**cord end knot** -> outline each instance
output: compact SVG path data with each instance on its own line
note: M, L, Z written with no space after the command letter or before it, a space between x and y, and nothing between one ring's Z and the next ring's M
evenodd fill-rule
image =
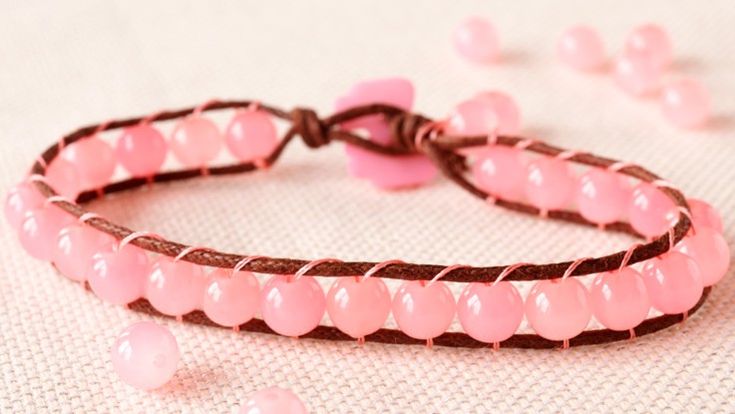
M302 108L298 107L293 109L290 113L292 121L292 128L302 139L307 146L311 148L317 148L329 144L330 140L328 132L328 128L318 116L314 110L307 108Z

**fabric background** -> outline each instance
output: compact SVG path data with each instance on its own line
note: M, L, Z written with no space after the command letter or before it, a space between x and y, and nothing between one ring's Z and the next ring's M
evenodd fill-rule
M212 98L255 98L287 108L296 105L316 106L323 115L331 110L332 100L360 79L399 75L412 79L417 89L416 109L432 116L443 116L453 104L482 89L497 88L513 94L522 109L524 132L559 145L640 163L680 186L687 194L708 200L723 213L730 245L735 233L734 144L735 118L735 4L730 0L713 1L399 2L378 0L305 2L72 1L60 2L3 0L0 6L0 185L4 190L20 179L38 153L64 133L83 124L194 104ZM631 342L558 351L474 350L322 342L234 332L161 320L177 336L183 359L174 380L158 392L140 392L120 382L111 369L108 351L116 335L130 323L151 317L105 304L24 253L3 220L0 245L0 412L231 412L254 391L274 384L293 389L313 412L697 412L735 412L735 279L730 274L713 292L707 304L687 324ZM395 258L422 262L486 264L567 259L619 250L630 240L489 208L443 180L414 191L384 193L346 174L343 150L337 145L314 152L297 143L272 172L194 181L123 194L92 205L93 210L135 229L157 231L175 240L233 251L293 257L385 260ZM693 75L710 87L716 113L709 128L698 131L677 131L663 120L653 99L633 100L622 94L605 75L578 75L560 66L553 55L556 36L571 24L584 21L600 29L611 53L617 53L626 33L637 23L658 21L672 32L677 57L670 75ZM502 35L503 63L476 68L455 57L448 39L456 22L473 13L492 18Z

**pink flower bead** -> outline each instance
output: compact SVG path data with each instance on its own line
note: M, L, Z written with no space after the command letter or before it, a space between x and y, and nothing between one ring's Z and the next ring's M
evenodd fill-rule
M673 82L664 86L660 99L663 114L671 123L678 127L687 128L693 128L701 126L706 123L710 115L710 99L707 90L697 81L690 79L685 79Z
M200 308L207 283L204 271L202 266L186 261L175 261L166 256L161 256L155 261L145 282L144 292L147 299L156 310L166 315L173 316L182 316Z
M651 302L653 307L666 314L677 314L686 312L697 303L703 292L703 283L701 273L698 265L692 258L678 251L670 251L656 258L646 261L642 269L642 273Z
M525 191L526 167L520 150L504 146L496 145L486 147L477 153L477 158L472 165L472 171L478 187L495 197L507 200L518 200L522 198Z
M312 277L304 276L290 280L294 276L280 275L274 275L264 286L261 296L261 311L265 322L273 331L284 336L297 337L305 334L311 331L319 325L325 310L326 304L325 296L318 282Z
M502 281L496 284L471 283L467 285L460 296L457 305L457 312L459 320L465 332L476 340L488 343L495 343L504 341L515 333L521 322L524 314L523 301L515 286L509 282Z
M615 61L614 78L618 86L626 92L634 96L642 96L654 92L658 89L663 73L663 68L650 57L645 55L622 55Z
M547 280L539 281L534 285L527 298L525 304L526 317L531 326L540 336L552 340L564 340L573 338L584 331L591 317L591 313L588 301L587 292L584 286L575 278Z
M21 226L25 217L26 213L42 206L45 199L36 188L34 183L27 182L21 182L9 190L6 199L4 209L5 216L11 228L17 231Z
M708 227L720 233L723 233L724 227L720 215L711 205L702 200L690 198L687 201L689 205L694 223L693 224L696 229L703 227Z
M46 171L46 179L55 192L60 195L68 198L74 200L81 190L80 178L75 166L63 158L58 157L51 162Z
M378 278L357 276L355 277L343 277L336 280L328 292L326 300L327 311L334 325L343 332L354 338L362 338L376 331L382 327L390 312L391 300L389 292L384 282Z
M635 28L633 32L628 37L625 43L625 54L645 55L651 57L658 66L664 67L669 65L672 59L672 45L669 37L665 30L659 26L652 24L647 24Z
M604 65L606 57L604 45L597 31L587 26L580 25L572 27L564 32L557 43L557 53L558 57L562 62L575 69L584 71L588 71L597 69Z
M475 63L488 63L497 59L500 52L499 38L495 28L489 21L478 17L473 17L466 20L457 27L453 34L453 39L454 45L458 52L465 58Z
M228 269L216 269L210 275L208 284L205 289L202 304L202 309L209 319L220 325L230 327L240 326L252 319L258 309L260 296L259 285L258 281L252 273L244 271L234 273Z
M163 135L153 126L146 124L138 124L138 125L126 128L118 139L115 150L117 158L120 163L133 177L148 177L154 175L159 171L165 160L168 147Z
M569 202L573 194L575 186L575 178L567 161L555 158L547 157L542 157L533 161L528 165L525 188L526 195L531 204L544 211L559 209L566 206Z
M625 178L620 174L597 168L592 168L580 177L576 191L576 199L579 212L584 218L594 223L605 225L618 220L625 212L629 204L631 194L629 186Z
M65 148L61 153L61 157L71 163L77 171L83 187L86 189L93 189L102 187L108 184L115 170L117 162L114 151L108 143L97 137L90 137L78 141Z
M466 135L470 136L487 134L495 130L498 126L498 117L492 107L483 101L478 99L471 99L462 102L455 107L450 114L444 131L449 135Z
M186 167L203 167L216 158L223 145L223 138L215 124L210 120L198 115L190 115L178 123L172 133L169 143L170 148L175 157Z
M676 206L672 200L660 190L652 185L647 183L641 183L634 188L628 213L630 223L637 232L646 237L650 238L662 235L672 226L672 217L679 217L676 213Z
M133 324L123 331L114 342L111 351L111 359L113 367L122 381L136 388L144 390L150 390L158 388L167 383L174 375L180 358L178 345L175 338L168 329L163 326L147 321Z
M394 317L401 331L413 338L425 340L432 339L444 333L451 324L455 315L456 307L454 298L449 288L441 281L430 283L423 281L408 281L403 283L395 295L392 302L392 309Z
M521 124L521 118L520 111L514 99L509 95L499 91L485 91L477 94L474 98L484 103L490 107L496 115L497 123L497 133L503 135L516 135L520 132Z
M239 411L239 414L307 414L306 408L297 396L289 390L277 387L271 387L255 392L246 403Z
M94 228L88 225L78 223L74 223L62 229L59 234L56 243L53 255L53 261L56 268L64 275L68 278L75 281L82 281L86 280L87 274L87 270L94 255L98 253L112 250L114 241L113 237Z
M691 257L698 265L702 280L704 286L710 286L715 284L723 278L729 268L731 259L730 252L727 242L721 234L715 230L705 227L700 227L695 229L695 233L684 238L676 247L677 250Z
M240 161L252 161L265 158L273 152L278 144L277 132L274 124L270 116L266 113L262 111L244 110L240 110L235 113L226 130L226 144L230 152Z
M101 299L109 303L117 305L124 305L134 302L143 296L144 281L151 267L146 253L136 246L126 245L122 249L106 252L95 253L87 267L86 278L93 292Z
M608 329L620 331L626 331L639 325L647 316L651 305L642 276L634 268L626 267L621 270L602 273L596 276L590 289L589 296L590 305L597 320Z
M74 221L74 217L54 205L47 205L49 206L40 207L27 213L19 231L19 236L20 242L24 249L33 257L40 260L51 261L54 253L56 241L60 231L66 226Z

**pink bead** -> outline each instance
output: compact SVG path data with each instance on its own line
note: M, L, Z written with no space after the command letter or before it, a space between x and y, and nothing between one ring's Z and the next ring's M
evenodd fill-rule
M384 282L378 278L357 276L355 277L343 277L336 280L328 292L326 300L327 311L334 325L343 332L354 338L361 338L373 333L383 326L390 312L391 300L389 292Z
M486 343L495 343L504 341L514 334L522 321L524 311L522 298L513 284L509 282L502 281L496 284L472 283L467 285L460 296L457 305L457 312L459 320L465 332L473 338Z
M677 314L686 312L697 303L703 292L703 283L700 270L696 262L688 256L678 251L671 251L648 261L643 266L642 273L652 306L665 314Z
M525 303L526 316L531 326L540 336L552 340L565 340L579 335L586 327L591 317L586 288L575 278L566 278L568 279L543 280L536 283L530 292Z
M520 150L504 146L495 145L486 147L477 152L477 158L472 165L472 170L478 187L495 197L508 200L518 200L522 198L525 190L526 168Z
M179 351L176 339L167 328L152 322L138 322L125 329L115 341L111 350L111 358L113 367L122 381L136 388L144 390L151 390L163 386L174 376L179 360Z
M168 147L163 135L153 126L146 124L141 124L126 128L118 139L115 150L117 158L120 163L133 177L148 177L154 175L159 171L165 160Z
M307 411L304 405L296 395L289 390L277 387L271 387L255 392L246 403L239 411L239 414L306 414Z
M222 147L223 142L223 138L215 124L208 119L197 115L190 115L177 124L172 134L169 144L171 150L175 157L186 167L203 167L216 158Z
M228 269L216 269L210 275L208 284L205 289L202 304L202 309L209 319L220 325L230 327L240 326L252 319L258 309L260 296L258 279L251 273L244 271L234 273Z
M235 113L226 130L226 144L230 152L240 161L252 161L268 157L275 149L278 145L278 141L276 129L270 115L262 111L244 110L240 110Z
M690 79L684 79L678 81L672 82L664 86L660 99L661 103L662 111L666 119L677 127L688 128L692 128L702 126L708 119L711 111L709 94L705 88L697 81Z
M61 229L74 221L72 216L54 205L49 205L44 207L40 207L27 213L18 234L21 244L26 251L33 257L40 260L49 261L53 260L53 255L57 238Z
M724 231L722 220L718 212L709 204L702 200L690 198L691 199L687 199L692 215L694 227L698 229L701 227L709 227L720 233Z
M472 17L461 23L455 30L453 34L453 39L454 45L458 52L465 58L475 63L488 63L497 59L500 51L499 38L495 28L489 21L478 17Z
M77 171L83 187L86 189L91 189L100 188L108 184L113 175L117 162L114 151L108 143L97 137L89 137L76 142L67 147L62 151L61 156L72 164Z
M557 44L557 53L558 57L562 62L575 69L584 71L588 71L598 69L604 65L606 58L604 45L596 30L587 26L574 26L563 33Z
M635 28L633 32L628 37L625 43L625 54L645 55L651 57L658 66L664 67L669 65L672 59L672 45L668 35L664 29L654 24L647 24Z
M275 332L285 336L296 337L303 335L311 331L319 325L325 310L326 304L325 296L318 282L312 277L304 276L290 280L294 276L280 275L274 275L264 286L261 296L261 311L265 322Z
M533 161L528 165L525 188L528 200L535 206L544 211L559 209L566 206L569 203L574 191L576 181L567 161L555 158L547 157L542 157Z
M60 195L68 198L74 200L82 189L79 175L74 165L62 158L58 157L51 162L46 171L46 178L51 187Z
M27 182L22 182L11 188L7 195L4 208L5 216L11 228L17 231L21 226L25 217L26 213L42 206L45 199L36 188L34 183Z
M590 289L589 296L590 304L596 319L609 330L626 331L639 325L647 316L651 305L642 276L634 268L626 267L619 271L607 272L597 275Z
M168 316L183 316L197 309L201 306L207 282L202 266L186 261L175 261L166 256L161 256L155 261L145 282L144 290L145 296L153 307L158 311Z
M591 222L604 225L616 221L625 213L630 201L630 188L625 178L620 174L597 168L592 168L581 176L577 186L576 199L579 212L583 217Z
M628 213L630 223L637 232L646 237L650 238L662 235L672 226L672 217L678 217L676 210L676 206L672 200L660 190L652 185L647 183L641 183L633 189L631 202Z
M730 252L727 242L719 232L710 228L704 227L700 227L695 230L695 233L687 236L676 246L677 250L691 257L697 264L700 270L702 281L704 286L710 286L715 284L723 278L729 268L731 259Z
M401 331L413 338L425 340L434 338L444 333L451 324L455 314L456 306L454 298L449 288L441 281L430 283L423 281L408 281L403 283L395 295L392 302L392 309L394 317Z
M114 241L113 237L90 226L78 223L74 223L63 228L60 232L58 236L53 254L53 261L56 268L64 275L68 278L75 281L82 281L86 280L87 274L87 270L94 255L101 252L111 251L113 246Z
M96 253L89 263L86 274L86 278L93 292L101 299L109 303L117 305L124 305L134 302L143 296L144 281L151 267L146 253L140 248L130 245L126 245L122 249L106 252Z
M474 99L481 101L490 107L496 115L497 123L497 133L501 135L516 135L520 132L521 124L521 118L520 111L516 103L512 97L500 91L486 91L477 94Z
M650 57L645 55L622 55L616 60L614 70L614 78L618 86L626 92L634 96L641 96L649 94L656 91L659 87L663 73L662 67Z
M471 99L462 102L455 107L449 117L444 131L449 135L458 135L468 136L485 135L495 130L498 126L498 117L490 106L481 100L475 99Z

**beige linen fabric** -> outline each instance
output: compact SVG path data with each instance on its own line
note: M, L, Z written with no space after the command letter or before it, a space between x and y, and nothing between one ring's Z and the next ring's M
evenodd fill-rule
M412 79L417 89L416 109L439 117L458 101L481 89L498 88L513 94L523 111L525 133L565 146L644 164L690 194L711 201L724 215L729 244L735 233L734 144L735 106L735 4L731 1L396 2L379 0L307 2L59 1L0 2L0 184L4 190L20 179L38 153L61 135L81 124L193 104L213 97L256 98L284 107L308 105L328 114L333 99L361 78L399 75ZM181 366L172 382L158 392L140 392L120 382L112 370L107 352L117 333L133 322L151 317L107 305L24 253L3 220L0 243L0 412L232 412L251 392L275 384L293 389L313 412L735 412L735 279L730 275L713 292L710 300L687 324L632 342L559 351L477 350L321 342L233 332L157 319L175 334L181 347ZM233 251L292 257L384 260L396 258L421 262L486 264L567 259L621 249L629 240L591 230L535 219L487 207L443 180L414 191L386 193L346 175L344 153L338 145L312 152L297 143L272 171L246 176L204 179L118 195L90 206L97 212L137 229L157 231L179 241ZM673 76L692 75L710 86L716 114L710 128L692 132L676 130L663 120L653 99L633 100L619 92L607 76L570 73L554 59L554 42L559 32L575 22L587 22L600 29L611 53L618 53L624 35L634 24L654 20L671 31L677 50ZM469 14L481 14L494 20L502 38L504 61L495 66L473 67L454 56L449 43L450 30Z

